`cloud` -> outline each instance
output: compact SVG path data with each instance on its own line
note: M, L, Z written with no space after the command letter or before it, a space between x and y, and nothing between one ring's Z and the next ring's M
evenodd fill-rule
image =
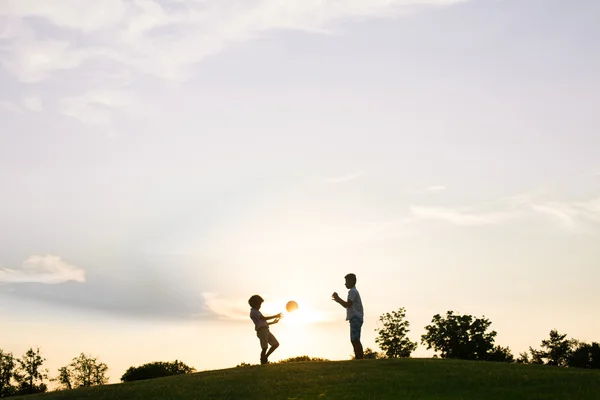
M345 183L359 178L365 175L364 172L359 172L355 173L342 176L326 178L322 182L335 184L338 183Z
M438 207L430 207L410 206L411 215L417 219L426 220L438 220L454 224L460 226L477 226L498 224L512 219L516 216L509 212L495 212L479 213L466 210L459 210L450 208Z
M70 281L81 282L85 282L85 271L78 267L69 264L63 261L60 257L51 255L41 256L33 255L26 260L19 269L14 269L0 268L0 283L31 283L56 284Z
M26 96L22 97L22 103L25 108L29 110L34 112L38 112L43 110L43 106L41 98L37 95L33 95L29 96Z
M0 110L2 110L10 112L23 113L22 109L13 103L8 101L0 101Z
M118 90L97 90L90 91L81 96L66 98L61 101L61 109L62 113L78 120L85 124L92 125L104 125L110 123L113 117L114 111L125 108L133 102L134 95L128 91Z
M39 277L18 281L11 280L7 282L5 269L0 272L0 294L0 304L2 297L43 304L70 310L104 314L118 317L135 318L150 320L191 320L215 318L214 314L205 310L200 293L208 289L199 286L206 280L198 276L198 260L179 257L157 257L140 259L137 255L124 255L114 259L108 259L92 265L85 275L85 286L72 279L58 285L40 285L49 280Z
M46 79L52 71L75 68L94 57L106 57L143 72L167 79L180 80L190 75L192 67L206 57L220 52L231 43L253 39L270 31L283 29L316 32L327 31L334 21L359 20L366 18L393 18L410 12L419 6L440 6L458 3L459 0L292 0L285 1L275 0L191 0L186 2L162 0L98 0L91 2L76 0L63 0L56 2L33 0L5 0L0 5L0 17L7 21L4 38L7 49L3 55L5 67L20 79L28 82ZM45 37L40 38L38 23L40 19L67 33L48 34L53 30L44 30Z
M413 194L437 194L442 192L446 190L447 188L446 186L442 185L432 185L427 187L419 189L410 189L406 191Z
M206 310L216 315L219 319L238 320L244 320L248 318L248 307L247 298L243 299L242 298L232 299L219 297L218 293L210 292L206 292L202 294Z
M524 220L534 217L542 217L551 221L557 222L563 227L570 229L584 229L586 226L600 224L600 197L582 201L566 201L548 200L537 198L531 195L521 195L500 199L495 205L495 211L476 211L475 207L459 209L445 207L411 206L410 210L412 222L420 220L439 220L459 226L475 226L500 224L516 220Z
M524 207L532 211L538 215L544 216L559 222L564 226L570 228L575 228L580 227L584 224L593 224L600 223L600 197L584 201L574 201L568 202L540 200L528 195L510 197L507 201L513 204Z
M52 100L57 99L59 111L86 124L106 126L112 123L116 111L125 107L118 102L111 105L97 102L89 98L89 92L104 88L114 88L115 76L126 77L122 85L150 77L168 83L181 83L195 75L197 65L207 58L227 49L230 45L266 36L275 31L288 30L311 32L330 32L335 30L335 24L348 21L361 21L367 18L396 18L424 7L445 6L467 0L191 0L97 0L93 1L73 0L2 0L0 4L0 67L21 82L32 84L55 80L65 84L56 86L52 96L46 96L47 108L54 109ZM10 105L19 103L18 99L6 99L13 102L0 105L4 109L11 109ZM40 108L29 101L30 110Z

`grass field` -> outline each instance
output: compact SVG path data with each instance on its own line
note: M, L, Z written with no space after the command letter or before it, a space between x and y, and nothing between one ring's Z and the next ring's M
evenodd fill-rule
M63 400L74 399L128 399L135 400L175 399L404 399L600 399L600 370L571 369L543 366L433 359L401 359L397 360L371 360L328 362L301 362L242 367L204 372L180 376L87 388L22 397L17 399Z

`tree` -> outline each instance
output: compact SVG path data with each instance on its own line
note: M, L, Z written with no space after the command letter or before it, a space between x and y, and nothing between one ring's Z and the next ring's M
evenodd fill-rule
M569 357L571 356L572 348L576 345L577 341L566 339L567 334L559 334L557 330L550 330L549 339L543 340L541 344L542 350L535 350L530 347L530 351L533 359L532 363L539 364L544 364L544 360L547 365L560 366L567 366Z
M600 344L594 342L591 344L577 341L573 341L574 345L574 348L571 352L567 360L567 364L569 367L586 368L591 368L595 369L600 368Z
M98 361L96 357L86 356L83 352L77 357L73 358L70 364L59 369L59 375L56 379L64 388L69 389L80 387L87 387L101 385L108 383L108 378L106 375L108 368L106 364Z
M14 358L12 353L6 353L0 348L0 398L10 396L15 394L15 388L12 384L12 380L14 376L15 362Z
M47 391L47 387L44 382L47 378L47 370L42 370L41 368L46 358L41 357L39 348L35 351L31 348L22 356L22 358L17 360L18 366L14 376L18 384L18 394L27 394L42 393Z
M410 354L417 348L417 343L411 341L407 336L409 332L409 322L405 320L406 314L405 309L402 307L397 310L390 313L381 314L379 320L384 327L374 330L379 333L375 341L384 352L388 358L410 357Z
M184 374L195 372L195 368L188 366L182 362L176 360L173 362L156 362L148 363L138 367L131 367L125 372L121 378L121 382L128 382L132 381L150 379L168 376Z
M540 365L544 364L544 360L545 354L543 351L533 349L530 345L529 350L532 356L531 360L531 364L536 364Z
M503 362L507 362L511 363L515 361L512 353L509 347L495 346L488 354L486 360L488 361Z
M550 339L542 341L541 347L546 348L546 356L548 360L547 364L557 366L567 366L567 360L571 352L573 342L567 339L566 338L567 334L559 334L557 330L552 330L550 333Z
M527 352L524 352L520 353L518 358L517 358L516 362L520 364L529 364L530 362L529 356Z
M427 333L422 336L422 343L427 344L427 348L441 353L441 358L448 358L472 360L488 360L490 355L494 353L494 341L497 334L495 331L487 331L492 322L485 318L475 318L470 315L460 315L456 314L452 311L448 311L445 318L436 313L432 320L432 324L425 327Z

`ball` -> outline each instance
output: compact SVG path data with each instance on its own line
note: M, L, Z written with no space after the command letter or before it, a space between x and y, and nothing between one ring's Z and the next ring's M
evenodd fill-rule
M298 305L297 302L292 300L293 301L288 301L286 305L286 309L288 312L292 312L298 309Z

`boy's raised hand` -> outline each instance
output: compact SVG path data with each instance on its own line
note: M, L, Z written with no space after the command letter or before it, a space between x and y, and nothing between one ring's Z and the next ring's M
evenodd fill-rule
M336 301L340 299L340 298L337 292L334 292L332 295L332 300Z

